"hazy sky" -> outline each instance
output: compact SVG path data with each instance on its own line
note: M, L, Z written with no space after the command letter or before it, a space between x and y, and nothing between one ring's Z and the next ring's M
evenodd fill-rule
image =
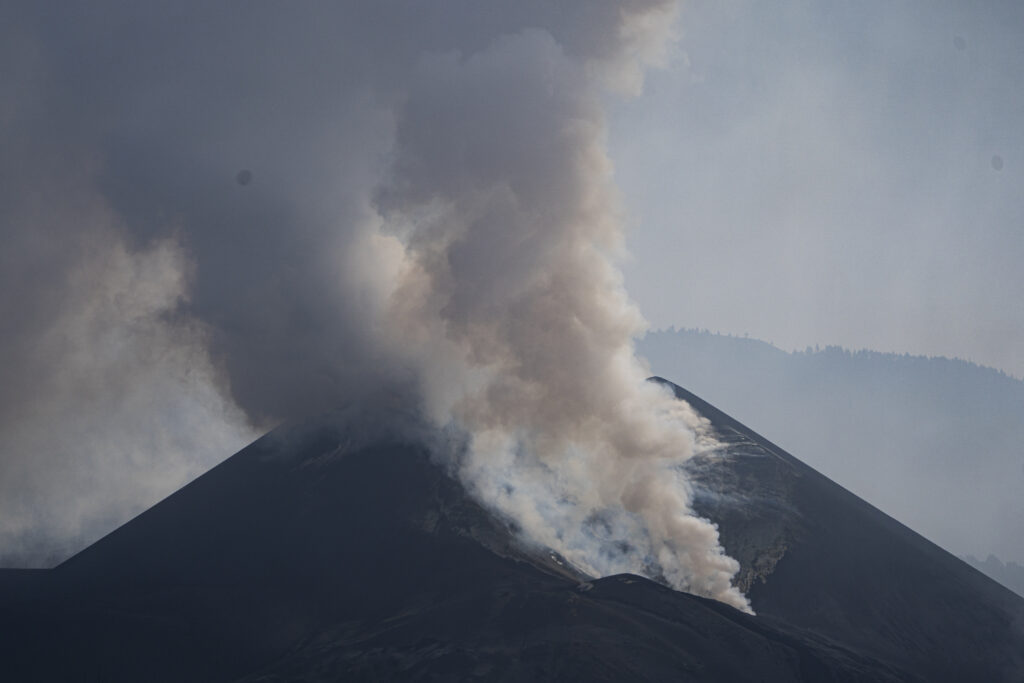
M649 73L643 97L614 104L611 132L612 155L632 220L628 241L633 258L626 268L628 289L654 327L687 326L755 336L790 349L816 344L962 357L1024 377L1024 64L1024 4L1017 2L805 2L763 3L734 0L691 0L682 6L678 42L665 69Z
M1020 4L686 2L677 17L671 0L551 1L403 0L298 4L93 0L85 3L0 3L0 529L0 561L40 561L65 555L178 487L280 420L352 403L377 409L378 420L441 396L468 406L475 382L515 401L475 404L504 428L541 434L548 419L568 415L548 432L602 435L582 423L597 421L619 441L643 412L621 398L644 384L629 341L641 326L625 288L654 327L676 325L750 334L786 347L826 344L966 357L1024 376L1024 318L1019 305L1024 146ZM622 244L615 180L621 191L631 256L623 282L617 267ZM593 409L602 399L624 423Z

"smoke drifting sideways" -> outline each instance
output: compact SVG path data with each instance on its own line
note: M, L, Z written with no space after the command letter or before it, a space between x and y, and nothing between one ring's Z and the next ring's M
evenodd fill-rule
M362 419L401 425L411 410L465 435L466 447L451 463L474 494L516 523L527 541L553 548L589 574L635 571L748 610L747 600L729 583L739 566L722 552L714 525L693 515L680 464L698 448L714 447L695 413L648 382L631 342L645 324L621 285L622 221L605 144L604 97L640 90L643 71L665 48L676 7L663 0L612 3L337 3L295 8L273 3L250 3L228 9L196 3L164 8L109 1L49 14L28 4L3 10L4 80L13 94L0 111L3 183L0 212L6 246L2 256L5 375L0 396L0 559L39 563L85 544L280 420L356 404Z

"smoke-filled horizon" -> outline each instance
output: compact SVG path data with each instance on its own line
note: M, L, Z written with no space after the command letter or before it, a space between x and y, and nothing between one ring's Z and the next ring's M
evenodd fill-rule
M636 571L749 610L730 580L739 566L721 550L714 525L693 515L679 464L708 439L692 411L649 382L632 346L645 324L621 283L622 215L606 149L605 97L640 92L644 69L664 51L677 7L669 0L626 0L612 3L354 3L304 7L254 2L228 9L199 3L166 8L112 1L65 8L7 7L0 30L11 93L0 114L4 184L0 214L7 245L3 258L5 375L0 403L0 558L57 557L184 482L276 421L349 405L398 430L409 409L466 432L469 447L457 468L472 493L516 521L528 540L554 548L590 574Z

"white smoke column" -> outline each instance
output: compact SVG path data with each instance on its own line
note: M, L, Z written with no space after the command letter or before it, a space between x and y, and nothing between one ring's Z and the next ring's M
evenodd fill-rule
M644 59L658 51L672 18L673 2L622 3L591 54L570 53L545 30L533 29L502 37L473 55L437 54L422 59L408 98L399 111L393 173L378 199L386 227L404 244L404 261L386 330L422 375L428 406L438 423L453 421L470 434L470 451L462 465L462 477L483 500L514 518L527 538L557 550L584 571L597 575L629 570L665 580L673 586L749 610L747 599L730 584L739 564L723 553L714 524L693 515L679 464L693 454L701 423L688 407L645 380L646 370L634 355L633 340L645 323L626 295L616 260L622 251L622 222L605 145L605 126L601 102L608 89L635 89Z

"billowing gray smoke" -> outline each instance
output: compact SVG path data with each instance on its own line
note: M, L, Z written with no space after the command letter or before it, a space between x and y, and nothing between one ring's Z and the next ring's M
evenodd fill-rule
M156 9L115 2L60 14L7 10L4 61L17 96L0 113L5 183L3 284L13 295L4 301L6 366L0 406L2 473L0 539L8 556L31 555L33 538L83 541L120 513L147 504L273 421L350 403L367 407L376 420L414 404L440 425L453 425L468 435L469 449L457 465L470 490L517 522L527 540L552 547L590 574L638 571L745 609L748 603L729 583L738 565L722 553L714 526L693 516L678 465L708 440L695 414L648 383L631 345L644 323L623 290L616 262L622 249L621 219L604 142L603 97L638 89L643 68L664 46L675 3L640 0L600 3L385 2L293 8L280 4ZM84 493L78 502L54 505L59 488Z
M531 538L556 549L590 573L660 572L674 585L744 606L746 601L729 586L737 565L720 551L714 526L689 514L685 487L672 468L692 452L696 418L644 379L646 373L634 357L632 339L643 323L626 297L614 261L621 235L610 166L605 156L599 95L609 76L602 62L574 59L545 31L531 30L503 37L473 56L437 55L422 61L398 120L394 168L380 196L388 227L402 239L405 259L387 321L395 326L387 337L402 340L422 373L427 404L441 423L453 418L473 436L462 474L485 499L516 519Z

